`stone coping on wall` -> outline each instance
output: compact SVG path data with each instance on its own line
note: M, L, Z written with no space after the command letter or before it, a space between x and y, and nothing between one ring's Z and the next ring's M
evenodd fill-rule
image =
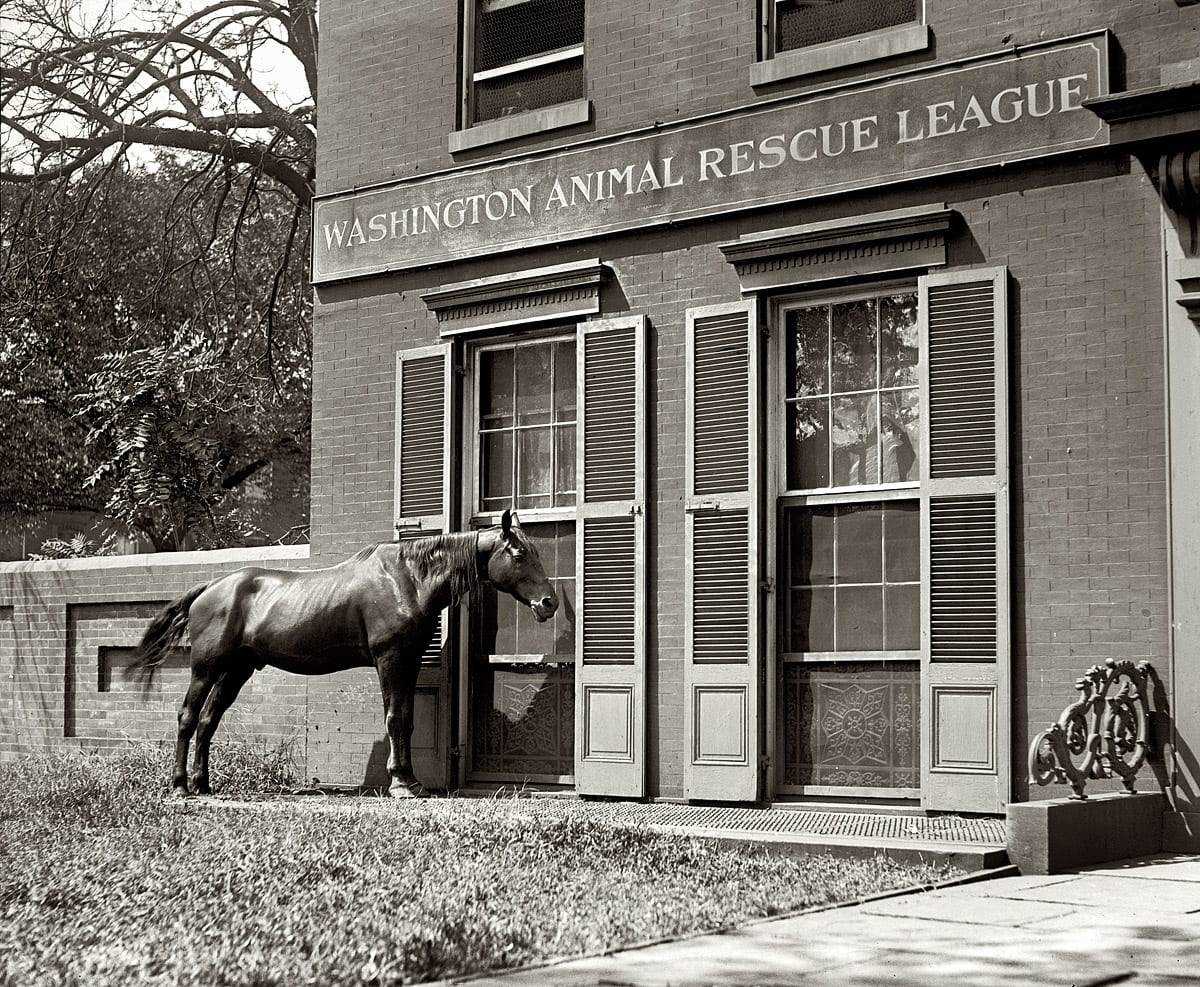
M170 567L200 565L222 565L230 563L251 564L257 562L310 558L310 545L273 546L176 552L149 553L115 556L101 556L73 559L34 561L0 562L0 575L7 573L29 573L145 567Z

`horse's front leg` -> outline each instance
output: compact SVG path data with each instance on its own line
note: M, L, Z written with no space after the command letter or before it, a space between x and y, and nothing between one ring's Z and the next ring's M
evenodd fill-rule
M377 661L385 712L385 722L390 744L390 750L387 767L390 778L389 795L394 798L421 797L425 790L415 776L411 758L411 741L416 683L419 670L419 661L406 661L389 657Z

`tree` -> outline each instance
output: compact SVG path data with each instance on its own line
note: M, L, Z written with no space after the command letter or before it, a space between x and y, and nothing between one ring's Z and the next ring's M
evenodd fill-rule
M311 304L303 256L294 253L282 282L273 282L267 258L291 222L291 202L259 192L240 215L214 213L210 201L220 190L189 198L192 212L178 214L179 189L194 177L189 164L163 158L150 167L110 169L103 184L85 174L81 182L64 182L32 201L3 197L4 229L19 228L0 268L0 403L0 514L29 516L53 511L90 510L144 533L159 549L239 543L254 535L241 492L272 469L278 481L297 475L296 502L306 500L310 398ZM279 317L269 349L262 314L271 297ZM234 249L247 255L236 265L226 255Z
M125 0L6 0L0 31L0 150L2 314L0 344L0 422L7 448L0 464L0 513L23 514L59 509L95 509L137 525L162 548L229 536L230 493L282 457L306 461L311 307L306 281L308 218L315 176L316 0L279 3L238 0L186 7L171 0L149 13ZM147 405L161 405L152 442L137 439Z

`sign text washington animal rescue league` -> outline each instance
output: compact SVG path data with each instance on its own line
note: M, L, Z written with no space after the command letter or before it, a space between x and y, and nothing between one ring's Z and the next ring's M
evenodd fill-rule
M713 118L602 143L586 143L551 156L536 156L318 199L315 207L314 280L319 283L587 236L704 216L1084 148L1107 142L1106 125L1080 108L1083 100L1108 93L1108 35L1102 35L980 59L949 70L912 74L870 85L836 90L734 116Z

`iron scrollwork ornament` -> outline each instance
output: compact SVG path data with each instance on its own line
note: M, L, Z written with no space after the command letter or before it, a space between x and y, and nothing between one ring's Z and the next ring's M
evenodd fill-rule
M1151 668L1148 661L1106 659L1105 665L1094 665L1074 685L1082 696L1064 710L1057 722L1034 738L1029 754L1029 774L1040 786L1054 782L1070 784L1074 798L1087 799L1084 789L1089 779L1121 778L1126 793L1133 794L1135 778L1148 753L1149 709L1147 695L1147 678Z

